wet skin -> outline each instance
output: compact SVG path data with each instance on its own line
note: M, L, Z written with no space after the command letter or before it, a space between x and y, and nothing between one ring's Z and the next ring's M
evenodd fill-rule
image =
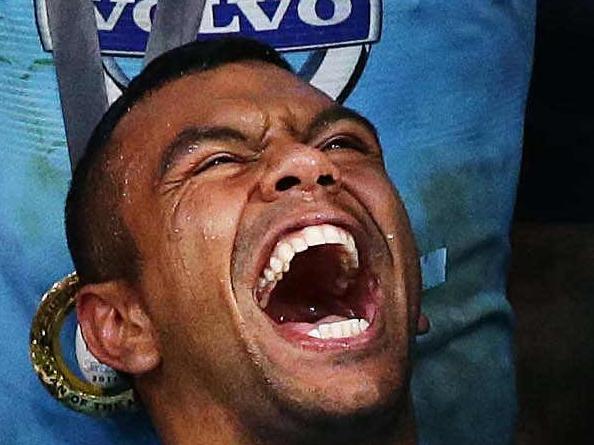
M326 436L320 429L358 419L364 422L400 408L408 419L409 349L418 314L419 276L416 252L405 210L384 170L381 149L371 125L289 73L267 64L249 62L226 65L217 69L172 81L143 99L119 123L112 138L119 151L107 170L122 183L121 210L142 257L142 275L138 286L115 282L113 289L134 303L109 309L93 301L113 301L102 297L103 288L91 285L79 295L79 316L91 349L104 362L135 375L136 385L165 442L180 443L202 429L202 438L210 428L218 443L250 443L251 439L294 437L296 444ZM272 321L255 303L254 289L263 267L281 233L324 222L343 227L355 236L378 308L370 330L355 339L325 343L321 340L282 337ZM123 347L129 336L138 342ZM125 306L132 321L127 324Z

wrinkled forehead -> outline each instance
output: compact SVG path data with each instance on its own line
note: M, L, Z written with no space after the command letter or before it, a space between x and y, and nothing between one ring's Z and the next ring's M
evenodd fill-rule
M226 125L236 127L242 131L270 125L274 119L282 120L296 128L305 127L310 119L322 110L332 105L333 100L289 72L273 65L260 62L242 62L228 64L208 71L192 74L170 81L158 89L149 93L134 106L127 115L123 117L114 132L113 139L126 153L134 153L142 149L145 157L149 155L146 150L157 151L181 129L188 126L203 126Z

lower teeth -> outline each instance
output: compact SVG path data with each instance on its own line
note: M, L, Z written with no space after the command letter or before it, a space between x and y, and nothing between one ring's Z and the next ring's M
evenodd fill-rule
M353 337L359 335L368 329L369 323L363 319L350 319L329 323L322 323L316 328L307 333L308 336L321 339L331 339Z

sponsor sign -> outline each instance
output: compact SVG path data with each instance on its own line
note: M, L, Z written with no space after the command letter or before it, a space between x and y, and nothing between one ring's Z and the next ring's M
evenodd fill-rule
M335 98L345 97L353 88L365 65L370 46L381 38L382 0L206 0L199 29L196 38L202 40L232 35L250 37L266 42L280 51L308 51L308 60L299 74ZM121 90L127 83L126 76L113 57L140 57L144 55L158 0L93 0L99 42L106 72ZM42 45L46 51L53 51L47 16L46 0L35 0L37 22Z

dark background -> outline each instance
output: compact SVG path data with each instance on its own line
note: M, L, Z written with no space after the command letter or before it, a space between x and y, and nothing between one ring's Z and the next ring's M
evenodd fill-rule
M517 382L520 409L518 423L518 445L587 444L594 443L592 432L594 422L594 1L576 0L539 0L538 5L534 67L526 115L524 153L512 238L512 257L509 288L509 299L517 314L516 336Z
M594 164L594 1L578 0L541 0L538 4L534 67L526 116L525 133L524 160L518 197L517 220L536 221L593 222Z

